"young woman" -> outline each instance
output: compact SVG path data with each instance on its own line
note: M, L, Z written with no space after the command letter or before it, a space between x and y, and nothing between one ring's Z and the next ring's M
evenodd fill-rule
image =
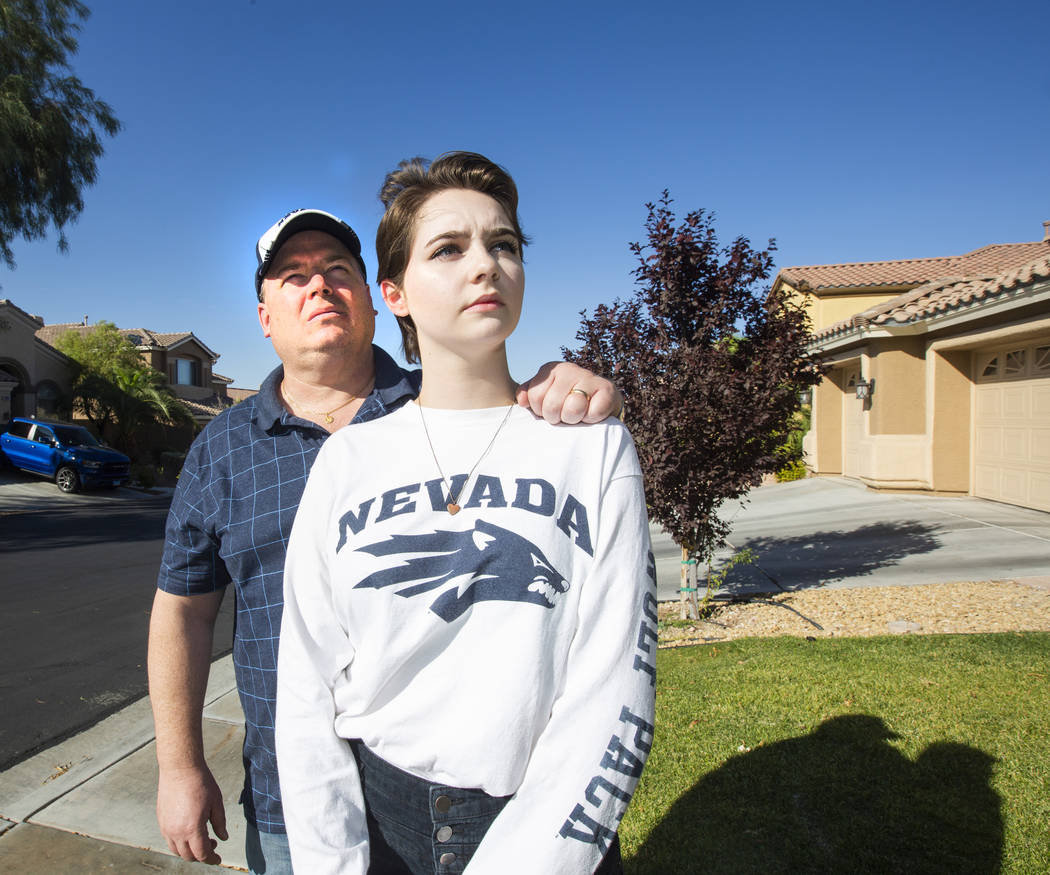
M525 280L515 184L501 167L474 153L448 153L428 166L416 158L389 175L380 195L387 207L376 237L383 300L400 322L407 359L423 363L419 400L384 418L332 435L317 458L297 515L288 550L278 676L277 743L280 778L294 868L303 873L619 873L617 830L652 744L656 623L655 582L640 471L630 435L617 419L590 427L552 426L516 405L504 345L520 317ZM400 458L396 477L374 458Z

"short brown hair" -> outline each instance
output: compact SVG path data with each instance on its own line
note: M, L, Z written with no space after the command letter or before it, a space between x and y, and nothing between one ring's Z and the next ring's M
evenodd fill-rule
M396 169L387 174L378 196L386 208L376 234L376 249L378 265L377 282L389 280L400 286L403 282L410 255L416 219L423 206L436 193L451 189L465 189L489 195L502 207L511 224L521 250L528 242L521 228L517 213L518 193L513 179L505 169L480 154L462 151L444 153L431 163L418 157L401 161ZM420 361L416 328L410 316L396 316L402 335L402 344L406 360L411 363Z

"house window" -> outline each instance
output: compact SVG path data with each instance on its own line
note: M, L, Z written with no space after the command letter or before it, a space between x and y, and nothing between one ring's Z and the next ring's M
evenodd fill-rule
M44 381L38 386L36 394L37 416L53 416L57 414L59 404L60 396L59 390L55 384L49 381Z
M1004 375L1008 376L1020 374L1024 372L1025 364L1025 349L1018 350L1007 352L1004 361Z
M1033 369L1036 374L1050 374L1050 345L1034 347Z
M176 385L189 386L200 386L200 365L199 361L191 359L176 359L174 362L174 382Z
M976 373L979 380L1023 379L1038 376L1050 375L1050 345L1044 344L1012 349L1001 349L995 352L978 354Z

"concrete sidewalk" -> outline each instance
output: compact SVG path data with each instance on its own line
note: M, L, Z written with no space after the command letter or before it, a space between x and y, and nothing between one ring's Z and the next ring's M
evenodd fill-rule
M157 774L152 713L145 697L84 732L0 773L0 871L30 875L78 875L82 873L215 872L218 868L186 862L170 854L155 821ZM244 821L238 801L243 781L242 759L243 718L235 688L232 658L228 656L213 663L204 709L204 736L206 757L223 792L230 838L219 846L224 868L246 871Z
M754 564L733 570L722 596L821 586L885 586L970 580L1031 578L1050 575L1050 515L977 499L876 493L841 479L814 478L754 489L747 504L726 507L735 548L751 546L759 556ZM155 821L156 767L152 719L147 699L141 699L88 730L0 774L0 871L32 875L116 872L216 872L216 868L185 862L169 854ZM237 801L243 781L241 754L243 718L237 698L231 657L213 663L204 712L205 753L224 794L230 839L219 846L224 868L246 870L243 818ZM669 538L654 530L660 600L677 599L679 552Z

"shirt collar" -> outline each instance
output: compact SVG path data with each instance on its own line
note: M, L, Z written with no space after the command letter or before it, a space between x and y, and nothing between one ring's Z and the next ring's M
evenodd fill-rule
M381 347L372 345L375 374L374 387L353 421L358 422L384 415L417 395L420 387L420 371L405 372ZM294 416L287 411L280 398L279 388L284 375L283 365L278 365L264 380L256 397L256 417L258 424L267 432L279 423L286 426L303 424L324 431L315 424Z

